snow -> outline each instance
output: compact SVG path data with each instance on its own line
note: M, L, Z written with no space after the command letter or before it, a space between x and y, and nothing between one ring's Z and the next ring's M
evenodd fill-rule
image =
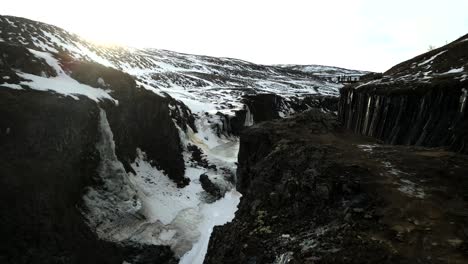
M95 88L88 85L82 84L77 81L66 74L60 66L58 62L50 53L37 51L30 49L29 51L35 55L36 57L44 59L57 73L57 77L52 77L48 78L27 73L17 72L19 76L26 80L21 82L22 85L26 85L32 89L43 91L52 91L62 95L69 96L76 100L80 100L77 95L83 95L97 102L101 100L106 99L118 104L118 101L111 97L108 91L99 88Z
M427 64L431 62L436 58L446 52L448 50L443 50L445 51L442 51L438 53L430 58L418 64L418 66L422 66Z
M97 83L102 86L105 87L109 86L108 85L102 77L100 77L97 79Z
M94 52L89 49L80 43L76 42L75 41L75 45L79 51L79 53L102 65L113 68L116 68L115 65L108 60L98 55ZM70 45L67 46L70 47Z
M421 199L425 198L425 193L423 189L419 187L413 182L407 179L400 179L400 187L397 189L401 192L411 197L413 197Z
M202 192L201 185L191 184L184 188L180 188L162 172L154 168L147 162L141 150L138 150L138 155L132 166L136 173L137 177L131 179L135 185L140 187L144 196L143 201L145 205L145 215L150 222L160 221L166 225L170 224L177 216L183 210L197 207L199 200L197 193ZM205 171L195 168L187 168L186 174L190 179L194 181L198 180L198 176Z
M63 76L59 77L47 78L25 73L20 73L19 71L18 75L27 80L21 82L22 85L26 85L33 89L41 91L51 91L67 96L69 96L76 100L80 100L76 95L82 95L87 97L92 100L98 102L104 99L110 100L116 104L118 104L118 101L111 97L107 91L98 88L94 88L90 86L82 84L71 78L64 78Z
M224 176L215 171L200 167L190 162L190 154L185 151L184 158L186 167L185 176L190 179L190 184L181 189L162 171L150 165L143 150L137 148L137 157L131 165L136 175L126 173L121 162L116 157L113 135L104 110L100 111L100 123L101 139L97 146L100 156L99 174L105 184L103 188L90 188L83 199L89 210L86 216L91 227L95 229L100 238L116 242L132 241L144 244L169 245L177 257L181 257L181 263L202 263L207 249L210 236L214 226L224 224L232 220L241 196L230 183L224 180ZM186 134L180 130L183 147L193 143L203 149L209 160L219 168L223 167L234 172L239 143L237 138L218 138L208 142L203 138L204 134L193 133L190 128ZM203 173L207 174L214 182L227 191L224 197L212 203L207 202L205 193L198 178ZM197 123L200 129L208 123ZM206 131L211 136L215 136Z
M21 90L23 89L20 85L16 84L4 83L5 84L0 84L0 87L5 87L17 90Z
M225 194L224 198L210 204L206 204L202 205L201 210L202 214L204 217L202 222L199 226L199 230L201 235L197 242L193 245L192 249L181 258L179 264L202 264L206 254L211 234L214 226L223 225L228 222L232 221L235 215L235 211L231 208L237 208L241 195L235 189Z
M460 73L464 71L464 67L459 67L461 68L454 68L446 72L440 74L447 74Z
M407 178L411 176L412 174L404 172L395 168L390 162L386 161L382 162L383 166L388 169L388 173L392 175L392 178L395 178L395 185L397 186L397 190L406 195L410 197L418 198L421 199L425 198L425 193L423 188Z

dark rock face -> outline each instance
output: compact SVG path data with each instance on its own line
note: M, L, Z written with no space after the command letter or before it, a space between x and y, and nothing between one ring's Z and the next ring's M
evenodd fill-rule
M21 78L16 74L15 69L27 73L39 75L52 76L56 76L55 71L44 61L36 57L32 54L25 48L20 46L11 45L4 42L0 42L0 74L3 76L0 79L0 84L6 83L17 84L20 82Z
M91 183L99 160L94 146L97 139L98 109L95 103L84 98L78 103L70 98L62 99L47 93L32 91L21 92L3 89L0 92L0 112L2 117L0 139L0 170L2 189L0 203L0 225L3 241L0 247L0 258L2 263L120 263L123 257L114 245L100 241L88 228L76 206L80 203L83 188Z
M82 197L87 186L101 184L96 173L100 160L96 145L99 139L98 125L100 108L105 109L114 136L117 157L131 171L130 163L135 159L137 148L143 149L154 165L162 169L180 186L187 184L184 174L184 165L178 131L173 123L169 107L172 98L164 98L142 88L137 87L133 78L118 71L95 64L72 61L65 57L60 60L72 77L82 83L111 90L112 97L119 101L119 106L107 100L97 103L83 96L78 100L52 93L28 89L18 90L1 87L0 92L0 159L0 182L4 188L0 195L0 231L2 238L0 249L0 263L121 263L125 260L134 263L176 263L170 247L160 246L145 246L130 244L117 244L99 240L86 223L83 213ZM55 72L41 60L33 57L27 49L9 46L2 50L1 71L16 76L13 69L19 69L24 72L54 76ZM20 79L7 78L8 83L18 83Z
M310 95L299 98L292 97L287 99L275 94L258 94L254 95L248 95L244 97L244 104L249 107L249 109L252 114L255 123L277 119L287 114L291 113L302 112L312 108L321 109L328 112L336 112L338 109L338 104L339 100L338 97L319 95Z
M379 88L373 89L356 89L349 87L341 90L340 109L340 117L345 127L361 134L378 138L387 143L396 144L428 146L432 147L441 146L447 146L452 150L468 154L468 119L466 103L466 89L453 84L448 86L418 87L414 90L400 90Z
M120 102L117 106L109 102L102 105L106 111L116 144L116 154L127 170L131 171L130 163L135 159L137 147L143 150L152 161L152 165L164 170L179 186L185 186L189 182L184 176L185 169L178 132L172 120L169 110L169 104L173 99L159 96L150 91L137 87L132 77L119 71L96 64L90 63L79 63L70 66L71 76L81 82L96 87L103 86L98 81L100 77L112 91L111 95Z
M455 151L468 154L468 119L467 115L468 75L468 35L465 36L447 45L396 65L382 75L374 75L365 77L366 82L341 89L339 116L345 127L361 134L378 138L387 143L398 144L428 146L446 146Z
M318 110L313 110L291 118L262 123L245 130L241 136L237 188L243 194L235 219L224 226L216 227L211 238L205 263L465 263L468 259L465 249L466 234L459 231L467 229L467 203L465 191L468 187L466 157L438 149L378 145L374 140L351 134L342 129L334 116ZM447 237L457 237L456 243L447 243ZM450 198L441 190L449 190ZM458 212L454 216L448 212Z
M281 111L281 107L283 103L284 99L280 96L273 94L257 94L255 95L248 95L244 97L244 104L248 106L250 110L253 115L254 122L257 123L264 121L274 120L280 118L279 111Z
M309 95L304 97L290 98L286 99L278 95L272 94L253 94L249 95L245 95L242 101L246 107L244 109L236 111L234 116L228 116L221 113L216 113L223 119L223 127L218 130L233 135L239 136L246 127L246 119L249 112L253 117L253 122L256 123L278 119L284 116L305 111L312 108L317 108L325 111L334 113L338 111L338 106L339 98L334 96L314 95Z

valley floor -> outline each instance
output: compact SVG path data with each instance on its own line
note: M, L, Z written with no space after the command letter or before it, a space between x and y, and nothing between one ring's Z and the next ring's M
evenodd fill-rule
M235 220L227 225L215 228L210 243L205 263L468 263L468 157L439 149L432 149L419 147L383 145L373 139L357 136L342 130L333 116L312 110L293 118L264 123L250 128L241 135L238 175L238 189L243 195Z

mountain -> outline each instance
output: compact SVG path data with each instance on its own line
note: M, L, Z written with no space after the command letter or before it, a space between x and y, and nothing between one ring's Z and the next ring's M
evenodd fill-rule
M248 127L260 122L283 117L315 107L327 112L337 112L338 90L344 85L310 73L287 67L260 65L234 59L192 55L162 50L99 46L55 26L18 17L0 16L0 149L0 176L4 189L0 196L0 223L3 242L0 247L0 259L6 263L203 263L212 228L232 220L241 196L235 189L237 152L239 147L238 135Z

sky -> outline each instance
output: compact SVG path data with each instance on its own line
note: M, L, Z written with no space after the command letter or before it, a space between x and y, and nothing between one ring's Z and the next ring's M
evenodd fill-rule
M430 45L439 47L468 33L468 0L447 0L443 1L425 0L287 0L168 0L164 1L150 0L85 0L75 1L53 0L14 0L1 3L0 14L24 17L56 25L98 43L157 48L194 54L236 58L262 64L319 64L382 72L400 62L427 51Z

